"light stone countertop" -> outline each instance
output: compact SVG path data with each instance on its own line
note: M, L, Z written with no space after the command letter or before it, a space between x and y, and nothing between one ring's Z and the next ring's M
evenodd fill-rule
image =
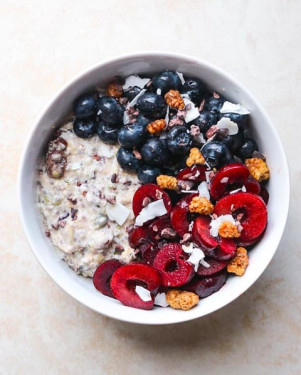
M300 191L301 173L299 152L301 143L301 53L301 2L297 0L134 0L46 1L30 0L26 1L2 0L0 4L0 153L1 157L0 202L0 375L23 374L123 374L196 374L301 375L301 306ZM204 59L223 68L247 86L261 102L271 117L283 141L289 161L291 177L291 206L286 230L276 255L267 270L251 289L230 305L209 316L187 323L163 327L139 326L111 320L85 308L66 294L48 277L30 251L19 219L16 192L17 169L23 144L37 117L58 90L81 71L102 60L129 52L156 49L184 53Z

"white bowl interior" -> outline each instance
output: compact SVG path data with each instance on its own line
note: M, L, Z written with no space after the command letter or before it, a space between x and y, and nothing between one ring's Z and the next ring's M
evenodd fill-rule
M255 98L240 84L224 72L204 62L190 58L167 53L146 53L119 58L99 65L86 72L65 87L50 104L37 122L26 145L20 167L19 184L19 192L21 215L26 234L33 251L40 263L51 277L69 294L82 303L96 311L116 319L137 323L152 324L165 324L186 321L208 314L228 304L248 289L256 280L268 265L277 248L284 229L288 211L289 199L289 182L287 162L280 140L271 122ZM41 160L45 146L53 130L52 124L60 125L71 108L72 102L78 95L97 84L105 86L108 80L116 75L125 76L135 73L151 74L166 69L176 70L192 77L198 77L207 83L209 87L222 94L229 100L243 104L250 110L252 121L252 132L259 144L260 148L267 156L267 161L271 171L271 178L268 184L270 199L268 206L269 221L264 237L250 252L250 263L244 277L230 277L224 287L218 292L200 302L198 306L189 311L179 311L168 308L156 308L151 311L140 310L127 307L118 302L101 294L94 289L91 279L86 279L75 274L64 262L60 260L50 241L45 236L40 214L37 209L36 196L36 172Z

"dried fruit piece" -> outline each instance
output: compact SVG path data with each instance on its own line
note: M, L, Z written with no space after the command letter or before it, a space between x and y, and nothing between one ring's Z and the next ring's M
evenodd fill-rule
M270 175L269 169L265 161L259 158L251 158L245 160L245 163L250 172L250 173L254 178L260 182L269 179Z
M242 247L238 247L237 250L236 256L232 259L229 262L227 266L227 270L229 273L233 273L239 276L241 276L244 274L247 267L249 263L248 258L247 250Z
M169 90L165 95L164 97L166 102L170 107L182 110L184 109L185 105L184 101L179 91L177 90Z
M153 262L153 266L159 270L161 275L161 282L163 286L180 286L185 284L190 281L194 273L193 266L184 259L185 254L183 252L181 245L174 243L170 243L165 245L160 249Z
M236 225L229 221L225 221L223 222L222 222L218 229L219 236L223 237L224 238L238 238L240 237L240 233Z
M191 201L189 205L189 211L192 213L197 213L205 215L208 215L212 213L214 209L214 207L212 203L206 198L205 197L195 196Z
M165 175L159 175L156 179L156 181L158 185L161 189L168 189L173 190L177 188L177 184L178 182L176 178L171 176Z
M157 270L151 266L145 264L133 263L131 264L124 265L116 270L112 276L110 285L113 293L116 298L126 306L148 310L152 309L154 302L154 296L160 285L160 276ZM136 292L134 288L138 285L144 287L151 293L151 301L143 301Z
M166 123L164 119L159 119L152 122L147 125L147 131L151 134L159 135L165 128L166 127Z
M205 159L202 154L200 150L198 148L194 147L195 148L191 148L190 151L189 157L186 160L186 164L189 168L190 167L196 164L205 164Z
M166 300L169 305L173 308L176 309L180 309L186 311L198 304L199 300L199 299L198 295L192 292L185 291L173 289L166 292Z
M106 261L99 266L96 270L93 277L93 283L96 289L102 293L103 294L110 297L115 298L110 287L110 281L113 274L116 270L117 269L122 266L121 262L115 259L111 259Z

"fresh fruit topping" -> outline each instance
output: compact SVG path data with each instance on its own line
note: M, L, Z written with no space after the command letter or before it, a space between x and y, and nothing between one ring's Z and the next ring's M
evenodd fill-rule
M106 261L99 266L96 270L93 277L93 283L96 289L100 291L103 294L110 297L114 298L114 296L110 287L110 281L113 274L118 268L122 266L121 262L115 259L111 259Z
M204 215L208 215L212 213L214 209L214 207L212 203L208 199L204 197L196 196L191 201L189 205L189 211L192 213L198 213Z
M176 72L172 71L165 71L155 75L152 79L153 87L157 90L159 89L161 95L165 95L168 91L172 89L175 90L180 90L182 86L181 80L179 76Z
M123 117L124 109L120 103L114 98L109 96L103 96L99 98L98 98L97 102L98 112L97 112L103 121L109 124L113 127L118 127L122 125L123 123Z
M194 223L192 231L192 236L194 240L204 251L206 255L211 255L213 249L214 250L218 245L218 240L210 235L210 228L211 218L207 216L198 216L194 222Z
M187 168L186 168L182 170L178 173L177 178L178 180L187 181L198 182L202 181L206 181L206 172L208 171L207 167L203 166L195 166Z
M142 244L148 241L148 230L146 227L140 226L142 227L136 227L130 232L128 237L129 243L132 248L136 248Z
M255 140L250 138L246 138L244 142L240 147L237 152L237 156L238 156L243 160L250 158L251 158L254 151L258 151L258 146Z
M143 165L138 169L137 174L140 183L144 184L155 183L156 181L157 176L159 176L162 172L160 168L156 167L152 167L147 165Z
M243 247L239 247L234 258L230 260L228 264L227 265L227 270L229 273L233 273L239 276L241 276L244 274L247 267L249 263L247 250Z
M120 128L118 132L118 141L121 146L128 147L128 148L141 146L145 140L147 136L146 126L144 125L142 121L137 120L135 123L125 126Z
M181 93L189 96L190 100L199 105L206 91L206 87L204 83L198 79L196 78L190 78L184 82L181 92Z
M165 95L164 97L167 104L172 108L182 110L184 109L185 105L183 98L181 96L180 92L176 90L169 90Z
M260 194L261 190L261 187L258 181L251 176L249 176L249 177L245 182L244 187L245 185L246 192L252 193L255 194ZM267 205L267 202L266 203Z
M137 86L134 86L132 87L126 91L124 92L123 96L127 98L128 98L129 101L131 101L140 93L142 89L141 88Z
M190 281L194 273L193 266L184 259L184 254L181 245L174 243L170 243L165 245L160 249L153 262L153 266L159 270L161 275L161 282L163 286L178 286L183 285Z
M145 142L141 148L141 154L143 159L145 163L152 166L156 166L160 167L166 163L169 157L169 154L165 141L159 138L150 138Z
M139 246L139 251L141 255L143 261L144 261L148 264L152 265L154 260L156 256L159 251L159 249L154 243L150 242L147 242Z
M150 224L148 228L148 234L153 241L157 242L163 239L172 240L173 240L177 237L177 233L172 229L172 227L171 223L169 219L157 219Z
M116 298L125 305L128 306L147 310L152 309L154 302L154 298L153 294L156 292L160 285L160 276L157 270L150 266L145 264L133 264L124 265L116 270L112 276L110 285L113 293ZM142 287L150 292L150 300L146 297L144 301L137 293L136 287L138 286Z
M212 180L210 188L210 193L213 199L217 200L226 195L230 193L230 191L235 189L240 188L245 185L248 178L250 174L248 168L244 165L240 163L233 163L225 166L220 169L216 174Z
M205 133L208 131L211 126L216 125L219 119L219 117L218 113L207 111L201 111L198 118L192 121L193 124L199 127L201 133Z
M74 101L73 106L73 111L75 116L79 118L87 118L95 115L96 113L96 97L95 93L87 93L80 96Z
M138 188L134 195L132 204L134 215L137 217L143 208L144 208L150 203L159 200L163 199L164 205L168 214L170 213L172 207L171 204L170 199L167 193L156 185L154 184L146 184Z
M195 148L191 148L190 151L189 157L186 160L186 165L189 167L191 167L196 164L201 164L201 165L205 163L205 160L201 152L198 148L194 147Z
M182 287L185 291L190 291L197 294L200 298L204 298L207 297L216 292L225 284L226 280L227 273L223 271L221 273L211 276L203 278L195 277L186 285Z
M266 186L261 186L260 188L260 192L259 194L264 201L267 206L269 199L269 194L266 188L264 187Z
M242 228L239 244L243 246L245 245L249 245L257 241L264 231L267 224L267 211L265 203L259 196L248 193L236 193L222 198L216 203L214 212L217 216L226 215L231 215L239 221Z
M161 189L168 189L172 190L177 189L177 184L178 182L176 178L171 176L165 175L159 175L156 179L156 181L158 185Z
M217 132L217 135L216 140L218 140L225 144L229 149L232 153L237 154L237 150L242 146L245 140L243 132L237 132L239 133L233 135L229 135L225 136L222 132Z
M192 137L191 135L185 126L174 126L167 134L167 144L169 151L173 154L178 155L182 155L188 153L191 147L192 143Z
M104 142L108 144L114 144L117 142L118 130L119 129L110 126L102 121L99 121L97 124L96 128L96 132L100 139Z
M269 169L265 161L259 158L251 158L245 160L245 163L249 170L251 175L257 180L260 182L269 179L270 175Z
M96 124L94 120L89 118L80 118L78 117L74 119L73 126L73 130L76 135L77 136L81 138L90 138L95 134L96 128Z
M117 153L117 160L121 168L128 171L137 171L140 166L140 160L136 158L134 154L132 149L127 148L123 147L120 147Z
M167 302L172 308L186 311L197 305L199 301L199 299L198 295L192 292L181 290L172 289L167 291L166 296L166 300Z
M205 102L204 109L213 112L219 112L223 105L225 101L225 99L218 94L214 92L212 97L206 100Z
M154 93L152 93L148 92L139 97L136 106L138 110L148 118L155 119L157 119L164 118L166 111L167 107L163 97Z
M197 273L200 276L210 276L215 274L226 268L227 264L227 262L225 261L219 260L212 258L207 258L205 262L207 263L205 264L200 264L198 268Z
M212 141L207 143L202 147L201 151L206 161L211 168L218 167L233 162L233 157L229 149L224 143L216 141Z
M249 118L249 116L248 115L233 113L225 113L221 115L223 116L222 117L228 118L232 121L236 123L241 130L244 130L247 126Z
M189 195L181 199L174 207L171 213L170 217L173 229L182 237L189 232L190 221L188 219L189 207L191 200L198 194L189 194Z

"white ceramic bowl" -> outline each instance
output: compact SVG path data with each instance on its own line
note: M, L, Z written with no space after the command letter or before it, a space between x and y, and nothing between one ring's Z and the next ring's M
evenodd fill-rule
M98 312L113 318L125 321L144 324L167 324L186 321L204 316L228 304L242 294L255 282L265 269L275 253L283 232L288 212L289 200L289 178L286 157L279 137L272 123L261 106L249 91L228 74L206 62L190 57L170 53L148 52L121 57L101 63L80 75L60 91L47 107L34 126L27 143L21 161L19 177L19 189L20 209L23 225L29 242L35 255L45 270L58 285L78 301ZM151 74L165 69L176 70L193 77L199 77L212 89L222 94L229 100L243 104L250 110L252 122L252 132L260 147L267 157L267 161L271 171L271 178L268 184L270 199L268 206L268 226L263 238L250 252L250 263L244 277L231 277L220 291L201 301L198 306L186 312L174 310L170 308L156 308L150 311L139 310L124 306L117 301L104 296L94 289L91 279L86 279L77 275L62 261L58 257L49 240L45 235L36 203L36 171L42 157L43 150L53 130L52 125L61 123L66 115L70 111L73 100L81 93L99 84L105 87L110 78L117 75L125 76L135 73L142 73Z

